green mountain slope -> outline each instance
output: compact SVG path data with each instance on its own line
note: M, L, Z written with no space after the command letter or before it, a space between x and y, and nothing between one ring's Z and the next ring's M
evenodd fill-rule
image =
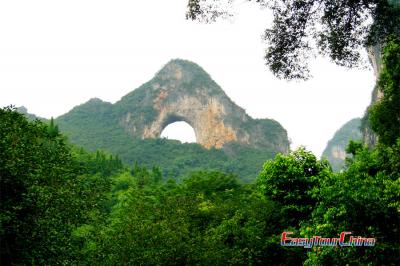
M109 150L111 151L133 140L126 134L122 128L118 126L118 121L114 113L113 105L96 98L93 98L87 102L74 108L68 113L57 118L56 121L62 131L65 132L71 142L82 146L93 151L99 149Z
M31 121L37 119L44 121L47 121L47 119L34 115L36 114L29 113L26 107L25 106L21 106L17 108L17 112L23 114L27 119Z
M361 122L361 118L354 118L343 125L334 135L332 139L328 142L327 146L323 152L321 156L327 158L331 165L334 171L339 171L343 168L346 156L346 152L345 151L348 144L350 140L362 140L362 134L360 130Z

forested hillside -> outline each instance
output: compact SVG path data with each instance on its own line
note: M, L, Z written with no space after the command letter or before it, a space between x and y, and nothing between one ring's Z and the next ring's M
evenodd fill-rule
M345 164L346 152L346 148L350 140L359 141L362 139L362 135L360 127L361 127L361 118L354 118L343 125L340 129L336 131L332 139L328 143L325 149L322 154L322 157L326 158L330 163L334 171L339 171L343 168Z

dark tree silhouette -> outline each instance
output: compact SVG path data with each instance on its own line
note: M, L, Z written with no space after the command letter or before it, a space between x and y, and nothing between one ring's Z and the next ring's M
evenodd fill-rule
M329 56L333 62L341 66L352 67L359 65L360 61L360 50L364 47L379 44L384 45L390 35L400 36L400 0L345 0L341 1L323 0L247 0L250 2L254 2L261 6L271 8L273 12L273 26L265 31L264 37L268 44L265 56L266 63L274 74L279 78L292 79L307 79L310 75L307 60L316 50L321 54ZM227 6L233 3L233 0L188 0L187 19L211 22L220 17L230 16Z

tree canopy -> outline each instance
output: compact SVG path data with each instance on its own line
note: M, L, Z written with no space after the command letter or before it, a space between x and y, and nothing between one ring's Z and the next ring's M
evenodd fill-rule
M386 43L390 35L400 36L400 2L396 0L348 0L342 1L320 0L246 0L264 7L270 7L273 12L273 23L271 28L265 30L264 38L268 45L265 55L266 63L274 74L279 78L292 79L309 79L310 73L307 62L310 57L317 51L321 54L329 56L333 62L341 66L352 67L359 65L361 48L366 46ZM224 1L206 0L188 0L187 19L211 22L220 17L225 17L230 15L227 7L233 4L233 0Z
M0 249L1 265L46 265L69 264L74 260L80 260L78 252L79 248L73 241L71 234L77 225L90 221L92 216L97 214L101 208L105 193L109 188L109 181L108 177L122 169L122 165L119 159L111 157L99 151L94 156L79 149L73 152L57 129L53 122L47 125L38 120L30 122L21 114L14 109L7 107L0 110Z

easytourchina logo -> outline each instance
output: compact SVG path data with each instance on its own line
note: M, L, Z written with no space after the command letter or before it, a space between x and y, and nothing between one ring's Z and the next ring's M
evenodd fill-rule
M281 236L281 243L280 241L281 246L296 247L312 248L314 246L322 246L320 247L328 246L335 247L333 246L348 247L359 247L363 246L367 247L371 247L375 246L376 242L376 238L369 238L358 236L353 236L351 232L341 232L338 238L324 238L320 236L314 236L310 238L304 238L290 237L294 232L283 232Z

